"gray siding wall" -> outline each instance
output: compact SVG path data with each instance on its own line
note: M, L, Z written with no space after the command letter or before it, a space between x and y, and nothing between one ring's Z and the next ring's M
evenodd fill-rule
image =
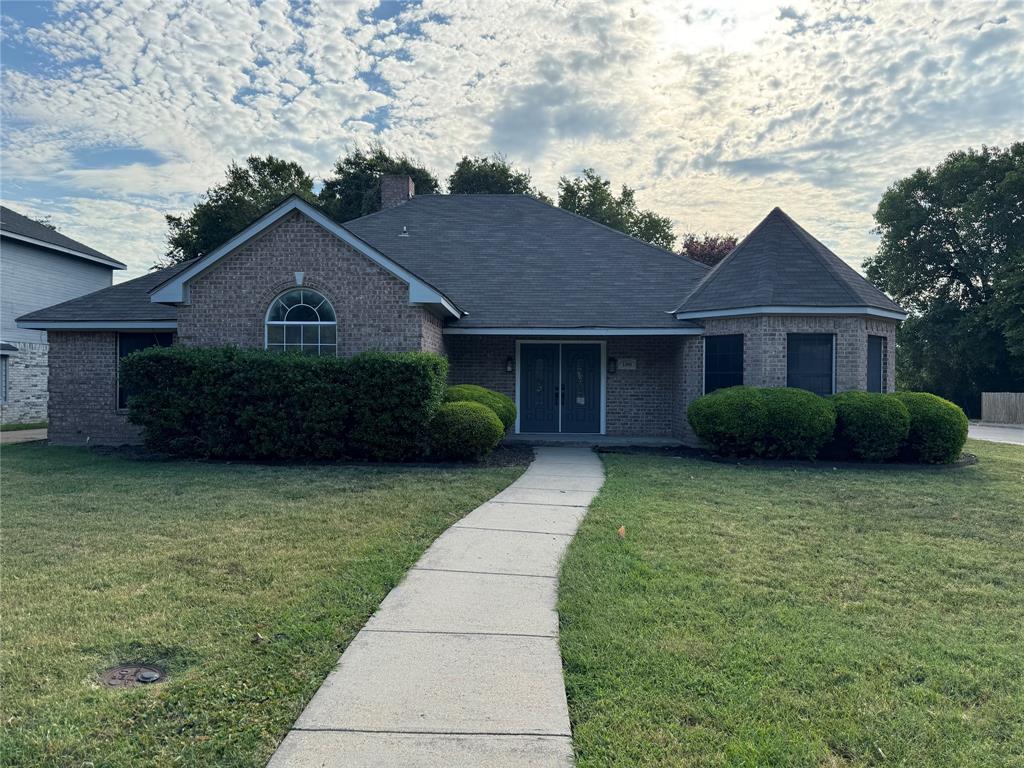
M57 253L6 238L0 238L0 339L10 342L46 343L46 331L18 329L14 319L24 314L75 298L108 287L112 284L112 269L97 263Z

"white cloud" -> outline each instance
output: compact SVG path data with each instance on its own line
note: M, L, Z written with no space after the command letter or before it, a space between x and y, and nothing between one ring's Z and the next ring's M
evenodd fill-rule
M35 213L59 210L69 233L128 262L136 275L158 258L164 243L163 213L179 212L221 175L229 160L267 151L299 161L313 174L326 174L339 154L374 137L429 164L443 178L463 153L503 152L532 170L536 181L552 195L559 177L592 165L615 182L637 186L640 203L673 217L679 229L744 232L779 204L855 265L874 250L871 213L886 185L915 168L939 162L949 151L971 145L1004 144L1018 138L1022 127L1024 10L1016 0L947 3L734 0L730 2L487 0L430 0L404 6L392 19L372 20L373 2L213 2L177 5L157 0L66 1L52 21L34 29L5 24L7 37L34 48L53 65L31 69L4 67L4 198ZM82 150L103 147L144 149L164 159L155 166L131 161L114 168L89 165Z

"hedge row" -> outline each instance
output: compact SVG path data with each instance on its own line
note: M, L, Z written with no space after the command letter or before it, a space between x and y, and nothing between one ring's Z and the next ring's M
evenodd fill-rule
M152 448L179 456L226 458L328 459L342 457L383 461L402 461L421 456L429 443L429 425L443 402L448 361L441 356L425 353L364 353L351 358L307 356L225 348L172 347L147 349L128 356L121 364L121 384L129 390L129 420L142 427L144 441Z
M883 394L860 392L844 392L826 399L802 390L783 388L757 388L740 386L721 390L697 399L688 407L688 420L700 440L712 450L723 455L813 459L820 454L830 458L875 461L901 460L929 463L949 463L958 459L967 435L967 417L957 405L929 393L906 393Z

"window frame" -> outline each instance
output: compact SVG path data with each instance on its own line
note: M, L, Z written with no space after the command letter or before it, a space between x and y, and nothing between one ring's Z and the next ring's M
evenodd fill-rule
M0 355L0 403L4 404L8 404L9 380L10 366L9 362L10 358L7 354Z
M263 325L264 335L264 350L281 353L294 351L303 354L324 355L323 347L332 347L333 351L325 353L336 357L338 353L337 326L337 314L329 298L319 290L302 286L293 286L276 295L265 312ZM287 308L286 315L296 306L304 306L309 307L320 316L318 310L325 305L334 317L334 320L301 321L271 320L270 317L276 306L286 296L294 292L309 293L319 297L321 301L315 306L302 302ZM300 340L297 345L286 340L272 344L269 339L271 326L283 328L283 338L287 339L287 327L298 327L300 331ZM302 333L301 329L307 326L318 327L315 353L308 352L306 343L301 337ZM321 342L321 329L326 326L333 327L335 331L333 344Z
M786 337L786 387L804 389L820 396L826 397L836 393L837 381L836 365L837 361L837 341L835 333L796 332L787 332ZM830 381L831 380L830 390L827 395L805 387L795 386L791 381L790 358L792 350L792 342L794 337L806 338L811 337L826 338L830 339L831 349Z
M740 333L738 334L717 334L703 337L703 361L702 394L706 394L730 386L735 386L742 385L744 381L745 371L745 362L744 358L745 344L744 334ZM717 386L712 389L708 389L708 341L713 339L718 340L728 339L733 340L739 338L739 382L736 384L731 384L724 386ZM724 375L720 372L713 374L719 376Z

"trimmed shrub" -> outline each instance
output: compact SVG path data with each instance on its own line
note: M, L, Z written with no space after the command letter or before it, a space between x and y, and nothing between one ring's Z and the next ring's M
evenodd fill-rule
M516 409L514 401L506 395L478 385L468 384L460 384L448 387L445 397L445 402L478 402L490 408L499 418L506 431L515 423Z
M121 364L121 384L129 389L129 420L142 428L145 443L151 448L176 455L201 458L322 459L345 457L375 460L404 460L421 455L426 444L429 424L442 402L448 362L440 356L423 353L366 353L349 359L224 348L175 347L146 349L128 356Z
M880 462L895 458L907 437L910 424L910 414L906 406L897 399L887 395L857 391L847 391L832 396L831 400L836 412L836 423L835 438L830 453L839 457L848 457L871 462Z
M431 424L431 444L434 451L440 457L462 460L478 460L492 451L504 436L504 429L500 420L495 412L482 403L470 401L457 401L443 404L439 409Z
M888 396L899 401L908 409L910 420L909 430L905 441L901 447L901 455L905 459L927 463L951 463L959 457L968 434L968 420L962 409L953 403L930 393L916 392L899 392Z
M687 415L691 426L701 442L717 453L733 456L760 456L772 458L815 458L821 448L831 440L835 426L835 411L827 400L804 390L788 388L758 388L739 386L715 391L690 403Z

